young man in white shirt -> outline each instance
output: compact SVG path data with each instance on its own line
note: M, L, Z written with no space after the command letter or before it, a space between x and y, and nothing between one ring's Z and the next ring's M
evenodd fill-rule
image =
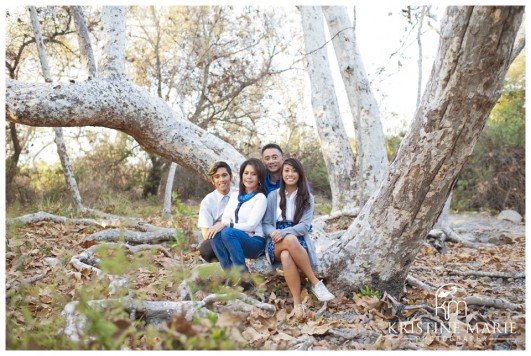
M217 259L211 245L211 240L208 238L210 233L214 235L223 229L223 224L221 224L221 218L229 200L230 196L237 189L231 188L232 172L230 166L225 162L215 162L210 168L208 173L215 190L205 196L201 203L199 213L198 222L197 226L200 228L204 240L199 247L200 254L203 259L208 262L212 262Z

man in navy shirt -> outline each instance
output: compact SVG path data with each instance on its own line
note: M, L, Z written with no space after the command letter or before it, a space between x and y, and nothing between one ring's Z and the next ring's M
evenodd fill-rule
M281 171L281 167L284 160L283 154L282 150L278 144L270 143L265 145L262 149L262 161L267 168L265 183L266 195L270 192L279 188L280 188Z

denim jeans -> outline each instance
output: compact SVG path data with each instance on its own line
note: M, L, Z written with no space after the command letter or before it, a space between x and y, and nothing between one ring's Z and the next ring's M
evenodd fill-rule
M234 266L241 267L241 272L247 272L248 270L245 262L245 258L250 258L255 259L265 252L265 238L258 236L251 237L245 232L241 230L233 228L224 228L221 232L217 233L211 241L212 247L219 261L222 268L226 270Z

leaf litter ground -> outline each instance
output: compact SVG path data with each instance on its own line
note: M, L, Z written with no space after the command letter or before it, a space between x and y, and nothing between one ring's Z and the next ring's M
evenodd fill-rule
M515 309L470 305L457 305L449 319L435 312L435 293L406 285L402 297L398 301L387 295L377 297L365 296L333 290L337 297L324 308L307 289L303 289L303 301L308 306L307 320L300 322L290 317L293 302L282 276L268 277L248 294L277 308L275 316L261 315L258 310L239 317L229 313L221 313L215 324L188 325L182 320L174 320L170 323L181 323L181 335L185 339L191 335L209 337L213 327L224 329L233 341L229 347L250 349L373 350L415 350L419 349L448 350L454 349L475 350L525 350L525 278L502 278L472 275L456 275L456 272L501 272L514 273L525 272L525 229L524 225L502 224L491 217L454 215L449 220L455 231L478 241L499 242L492 247L468 248L456 243L444 242L444 253L438 252L440 245L424 244L410 270L410 275L434 288L451 284L461 286L468 295L502 299L522 306ZM6 348L10 348L9 333L21 333L32 330L34 321L45 324L57 318L66 303L86 296L87 286L94 285L96 276L89 270L77 271L69 265L70 258L83 251L82 241L84 237L101 229L100 228L40 222L8 229L6 244L6 284L13 287L6 294L6 320L11 321ZM129 287L137 298L153 301L178 301L176 270L188 271L201 262L196 250L183 254L171 248L172 259L159 252L146 251L134 256L121 256L119 272L129 277L132 282ZM153 342L130 345L124 344L124 348L143 349L166 348ZM25 301L30 319L17 301L16 293L21 288L26 288ZM330 229L344 229L350 221L343 219L328 224ZM207 288L198 288L193 296L199 300L211 293ZM92 296L97 299L108 292L104 283L100 283L101 289ZM40 277L31 287L19 281L28 280L36 276ZM115 250L106 250L107 258L112 258ZM151 224L164 224L152 218ZM208 348L222 347L214 344Z

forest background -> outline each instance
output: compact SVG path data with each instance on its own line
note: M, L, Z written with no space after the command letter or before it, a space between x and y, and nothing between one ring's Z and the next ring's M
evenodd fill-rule
M256 34L272 44L272 38L283 46L272 64L275 74L262 78L247 89L254 92L240 96L240 103L224 109L212 107L209 114L183 107L190 120L230 143L246 156L259 157L261 145L277 141L289 156L300 158L308 172L310 183L323 202L330 198L330 187L308 97L308 81L304 74L300 55L304 52L297 12L294 8L287 11L270 10L278 13L271 19L284 23L282 30L273 28L273 23L261 23L272 32L258 32L259 23L255 22ZM525 51L513 64L508 74L501 99L492 112L472 155L466 164L454 190L451 208L458 211L485 211L493 213L511 208L525 215ZM89 206L125 213L131 202L154 207L162 202L170 165L168 160L146 152L130 137L117 131L100 128L81 127L64 129L68 150L83 201ZM397 8L381 11L397 29L387 29L398 38L397 43L378 41L381 36L371 39L383 45L364 47L363 40L372 36L360 36L361 51L368 57L367 72L380 108L388 157L392 158L405 134L415 106L415 95L421 85L418 69L426 81L437 42L437 8L431 9L432 17L427 19L423 29L419 26L421 7ZM52 129L5 124L6 200L8 211L23 209L53 211L68 210L72 203L55 150ZM189 99L185 105L197 104L193 78L179 78L178 50L174 48L169 27L154 44L156 21L171 21L172 10L161 8L152 13L144 7L133 10L129 21L133 23L128 52L129 73L137 84L176 103L176 93L185 89L172 87L172 82L186 88ZM35 46L24 43L16 33L29 24L23 8L11 9L7 18L6 59L8 74L43 81ZM64 57L52 66L58 82L71 80L81 68L76 54L77 41L60 8L50 8L45 15L51 22L44 29L45 37L53 38L55 55ZM178 167L172 188L182 200L197 203L212 187L206 182L198 182L193 173ZM229 14L200 10L195 16L206 25L210 21L229 21ZM234 22L233 27L225 26L223 36L242 36ZM354 151L355 141L348 120L344 120ZM420 53L416 31L420 30L420 41L428 42ZM195 47L196 56L205 55L206 48ZM372 18L363 16L365 8L358 8L359 19ZM360 19L357 32L362 33L364 23ZM409 95L398 94L401 85ZM348 112L348 106L343 101L342 112ZM390 51L382 56L382 47ZM419 52L423 60L419 69ZM225 50L220 42L217 50ZM97 22L89 23L95 30ZM341 93L341 85L336 85L337 91ZM229 74L234 78L238 72ZM366 32L375 31L367 27Z
M330 213L332 209L330 182L313 119L303 58L306 53L297 9L237 7L202 7L190 8L130 7L129 11L126 54L127 74L135 84L163 100L193 123L228 142L246 157L259 157L261 145L270 142L280 143L287 156L299 157L307 170L312 190L317 196L317 215ZM152 223L162 224L163 204L168 192L174 192L170 214L187 229L193 229L200 199L213 188L183 167L172 171L170 161L146 151L131 137L121 132L98 128L64 128L66 147L84 205L117 215L142 218ZM513 209L525 216L525 51L513 63L504 81L503 92L453 190L452 207L454 212L478 212L488 217L506 209ZM396 45L377 62L367 66L370 84L376 96L386 132L385 141L388 159L392 160L406 132L433 59L428 49L437 42L438 9L412 6L387 10L384 16L398 24L398 28L386 30L398 36ZM58 316L57 308L64 305L66 297L51 295L49 286L55 283L50 274L37 284L38 302L34 303L31 288L16 289L20 279L42 256L53 255L66 262L73 252L66 252L85 231L38 223L26 229L16 225L8 231L9 298L9 319L18 334L8 341L11 348L62 348L73 347L58 336L54 341L37 336L47 335L46 326L35 325L32 318ZM8 218L41 211L63 216L75 216L71 194L64 182L64 172L60 163L42 159L46 149L54 150L54 130L23 126L12 122L5 124L6 214ZM53 81L59 87L76 81L82 66L71 13L62 7L47 7L37 9L52 70ZM36 50L27 8L9 8L6 13L6 77L22 81L42 83L41 64ZM68 276L78 276L81 283L65 294L74 299L104 295L108 290L89 291L94 281L90 270L82 269L80 273L69 271ZM85 17L94 42L102 35L99 31L100 7L85 7ZM98 338L97 348L116 348L122 340L110 340L112 333L98 329L99 318L92 325ZM173 258L183 264L191 258L182 255L190 250L177 237L170 245ZM391 103L396 100L398 90L413 92L411 109L396 109ZM125 256L116 254L108 264L102 263L100 267L107 272L121 272ZM152 279L136 292L146 293L148 300L162 298ZM75 238L61 247L36 242L66 238ZM224 347L219 344L211 345L203 340L199 348ZM193 348L194 344L184 344L164 348ZM362 54L373 50L359 42ZM348 106L342 102L340 110L350 116ZM169 271L164 261L153 265ZM268 285L282 296L282 287ZM356 152L355 138L349 137L352 148ZM148 348L154 345L139 345L132 342L133 347ZM171 189L164 186L175 175ZM171 287L162 294L175 296ZM398 85L385 86L399 77ZM21 290L29 294L21 300ZM152 273L139 267L140 273ZM25 330L38 331L31 336ZM259 349L262 340L252 346ZM360 6L357 17L363 17Z

